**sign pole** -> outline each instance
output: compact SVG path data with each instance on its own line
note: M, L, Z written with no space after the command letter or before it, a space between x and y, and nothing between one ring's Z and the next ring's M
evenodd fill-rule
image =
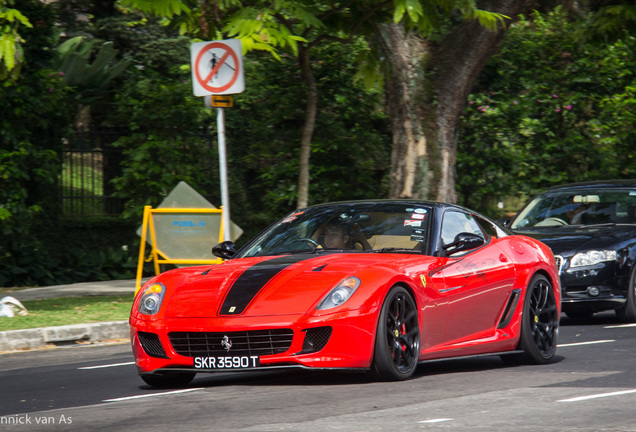
M219 157L219 168L221 187L221 204L223 209L222 213L223 225L224 226L223 239L225 241L231 240L230 229L230 208L227 175L226 150L225 141L224 112L224 108L217 108L218 147Z
M231 240L230 209L227 174L224 115L224 109L233 106L232 94L242 93L245 87L241 41L237 39L218 41L196 42L190 45L193 92L195 96L205 96L205 106L217 108L218 147L219 155L219 172L220 176L223 232L223 241Z

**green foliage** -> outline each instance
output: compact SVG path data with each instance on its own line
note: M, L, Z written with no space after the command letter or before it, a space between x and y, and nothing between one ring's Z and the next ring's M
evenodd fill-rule
M316 49L316 61L312 64L321 96L312 146L310 174L310 203L349 199L386 197L387 185L385 180L390 164L390 135L388 121L381 107L381 96L378 92L365 90L352 82L356 70L353 60L364 45L346 46L335 43ZM237 97L237 108L229 110L226 116L230 170L241 179L246 192L250 211L261 209L271 221L294 208L297 197L296 183L298 170L298 158L300 138L304 122L305 90L299 77L295 58L283 54L279 62L264 54L260 55L252 53L245 62L247 87L245 92Z
M68 93L59 74L47 68L52 58L51 50L55 42L52 24L54 17L49 7L38 1L24 0L17 7L22 13L38 23L34 28L23 28L23 37L29 41L24 50L27 61L23 66L20 76L13 81L4 81L0 87L0 195L0 260L2 273L13 275L11 280L21 281L38 270L30 266L41 246L35 227L43 220L55 220L59 214L59 204L57 182L60 167L59 158L62 140L66 135L70 117L67 101ZM7 283L5 276L0 276L0 284Z
M623 2L629 4L613 4L602 7L592 15L587 26L578 32L576 36L586 41L606 43L608 41L614 42L627 36L636 36L636 4L628 0Z
M135 67L126 69L126 75L133 75L146 76L160 73L165 78L175 79L185 74L181 67L190 63L189 54L191 38L180 36L173 30L154 19L147 19L141 16L131 13L120 16L115 16L102 19L95 23L93 33L95 38L107 41L112 41L114 47L121 52L124 57L132 62Z
M397 23L404 20L408 25L418 29L425 36L430 36L434 31L439 30L445 17L456 14L463 20L477 20L483 26L492 31L496 30L498 26L503 25L506 16L496 13L478 9L475 0L429 0L425 1L417 0L395 0L392 5L393 9L393 21Z
M21 45L24 41L19 32L21 26L32 28L32 25L26 16L17 9L6 7L13 4L13 0L0 0L0 80L4 80L8 78L12 80L16 79L19 74L21 64L24 60L24 52Z
M494 199L532 194L545 187L566 182L613 178L636 177L636 166L632 149L634 140L633 121L633 89L636 82L635 38L629 37L609 45L582 45L572 36L586 24L582 21L570 21L562 10L545 15L536 13L529 19L523 19L512 27L500 52L492 58L469 100L463 119L457 158L458 185L463 205L486 211Z
M81 96L79 101L83 104L89 104L102 96L111 81L121 74L131 62L125 59L116 61L118 50L114 49L112 42L100 43L96 40L87 40L80 35L63 43L58 48L59 60L56 66L64 75L64 80L67 85L78 88Z
M144 205L156 206L176 185L179 181L185 181L194 187L204 191L210 189L214 171L208 167L216 166L217 157L211 145L209 135L196 133L200 128L208 126L212 120L209 110L205 109L201 101L191 96L191 88L187 82L170 82L162 83L159 78L130 82L117 97L121 102L111 120L125 122L131 130L131 134L118 140L114 146L123 150L124 158L122 175L113 181L116 196L127 199L124 216L141 220Z
M134 234L138 224L114 218L104 218L82 219L66 218L57 220L39 220L33 227L33 231L37 233L37 237L29 236L21 237L22 242L17 242L0 251L4 253L0 260L0 286L10 287L17 286L42 286L100 280L129 279L135 278L140 239Z
M172 16L190 12L192 10L181 0L123 0L122 3L128 6L132 6L144 12L154 14L163 17L172 17Z

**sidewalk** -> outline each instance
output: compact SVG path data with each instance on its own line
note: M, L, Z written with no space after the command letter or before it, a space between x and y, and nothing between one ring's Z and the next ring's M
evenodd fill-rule
M49 346L68 345L80 342L87 343L92 343L129 338L129 329L127 321L112 321L88 324L81 324L52 327L5 331L0 332L0 354L9 351L41 348ZM81 283L25 289L2 295L0 297L10 296L22 301L61 297L83 297L124 294L134 293L136 280L123 280ZM142 284L147 280L143 279Z

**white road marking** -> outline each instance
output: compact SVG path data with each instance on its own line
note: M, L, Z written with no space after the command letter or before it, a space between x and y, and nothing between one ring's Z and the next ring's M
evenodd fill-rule
M607 393L598 394L578 397L568 399L558 400L558 402L576 402L588 400L593 399L608 397L617 396L628 394L636 393L636 388L631 390L627 390Z
M169 395L195 391L202 390L205 388L194 388L192 389L186 389L160 393L154 393L125 397L110 399L104 400L101 402L114 402L130 400L151 397L155 397Z
M630 323L632 324L628 324L616 325L608 326L602 327L606 329L617 328L623 328L636 327L636 323Z
M448 418L440 418L438 419L425 420L417 423L435 423L448 421L452 421L454 419Z
M123 362L125 363L120 363L101 365L95 366L83 367L77 368L80 370L86 370L104 368L122 366L133 365L136 363L132 362Z
M600 340L596 341L592 341L575 343L565 344L560 344L556 345L560 348L563 347L567 347L578 346L595 344L606 343L616 342L616 340Z

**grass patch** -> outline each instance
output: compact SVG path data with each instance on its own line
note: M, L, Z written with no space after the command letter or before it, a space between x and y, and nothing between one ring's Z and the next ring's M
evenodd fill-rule
M90 323L106 321L119 321L128 320L134 296L131 292L131 295L120 295L85 297L70 297L25 301L21 301L28 311L28 316L0 317L0 331L25 329L65 325Z

